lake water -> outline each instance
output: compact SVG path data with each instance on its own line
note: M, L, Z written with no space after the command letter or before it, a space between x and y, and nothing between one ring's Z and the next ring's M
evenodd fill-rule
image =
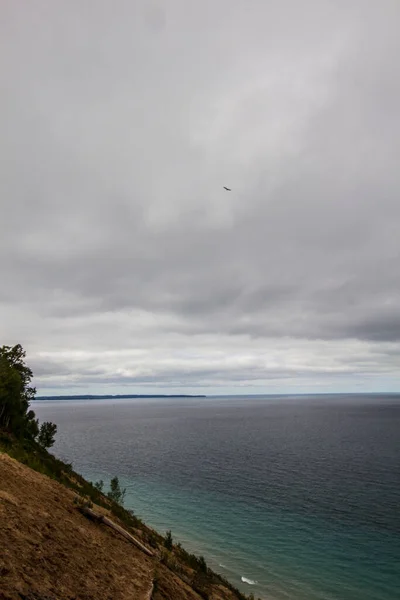
M279 600L399 600L400 593L400 396L339 396L259 397L43 401L34 402L33 407L39 419L57 422L58 432L54 453L73 464L74 468L90 480L104 479L107 483L116 474L127 489L125 504L147 523L163 533L168 529L189 551L204 555L208 564L242 590L264 599Z

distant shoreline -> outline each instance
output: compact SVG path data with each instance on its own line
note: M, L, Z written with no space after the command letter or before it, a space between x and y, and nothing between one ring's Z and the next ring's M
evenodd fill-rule
M106 395L70 395L48 396L38 396L33 400L77 400L112 399L123 399L146 398L205 398L208 396L202 395L182 395L148 394L149 395L141 394L117 395L108 394Z

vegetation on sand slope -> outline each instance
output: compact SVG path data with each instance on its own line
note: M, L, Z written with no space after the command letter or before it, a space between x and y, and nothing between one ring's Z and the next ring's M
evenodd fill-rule
M54 423L44 422L40 427L34 412L30 407L30 403L34 398L36 390L30 385L33 375L32 371L25 363L25 352L19 344L13 347L7 346L0 347L0 451L6 452L11 456L35 470L44 474L75 490L82 499L89 505L93 503L108 509L127 529L139 533L142 540L157 551L160 563L172 571L188 584L205 600L211 597L213 585L224 585L240 600L249 599L221 576L215 573L208 567L204 558L189 553L178 544L174 544L171 531L168 531L164 538L141 522L131 511L124 508L123 504L126 490L121 488L118 477L111 478L108 494L103 493L104 484L101 480L93 484L74 471L72 465L58 459L48 452L48 448L53 446L57 427ZM156 588L160 583L156 580Z

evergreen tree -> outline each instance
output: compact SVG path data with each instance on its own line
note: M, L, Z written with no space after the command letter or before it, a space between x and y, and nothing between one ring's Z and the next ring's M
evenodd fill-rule
M37 442L45 449L47 449L54 445L55 440L54 439L57 429L57 425L51 422L44 422L41 426L39 432Z
M115 476L115 477L111 479L110 486L110 490L107 495L113 501L119 504L123 505L126 489L121 489L119 482L119 480L117 476Z

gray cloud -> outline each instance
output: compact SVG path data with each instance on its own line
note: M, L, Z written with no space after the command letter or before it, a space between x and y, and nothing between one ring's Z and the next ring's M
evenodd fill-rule
M299 5L293 2L206 2L195 7L178 0L167 5L158 2L64 3L56 7L40 1L19 5L6 1L0 35L0 67L4 76L0 107L1 120L0 323L4 343L22 342L36 368L38 387L144 386L234 389L241 383L263 389L307 386L339 386L393 389L399 385L397 353L400 342L399 222L400 82L397 72L399 4L389 0L370 6L355 0L345 3L310 0ZM321 343L328 361L317 369ZM159 352L170 360L161 370ZM130 371L140 356L139 373ZM213 352L220 352L223 367ZM233 188L225 194L223 184Z

